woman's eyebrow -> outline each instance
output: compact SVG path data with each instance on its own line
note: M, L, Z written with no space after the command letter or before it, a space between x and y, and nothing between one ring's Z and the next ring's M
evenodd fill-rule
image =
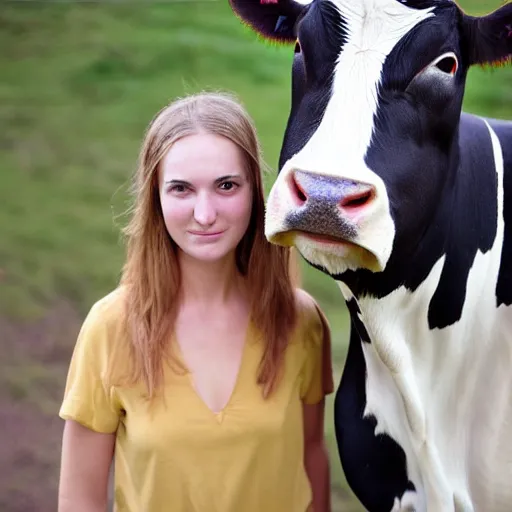
M232 179L243 179L243 176L239 174L232 174L228 175L225 175L218 178L214 181L217 183L227 180Z
M176 184L185 185L189 186L192 185L188 182L184 180L174 179L170 179L172 180L166 180L165 183L166 185L171 184L175 185Z
M243 179L243 176L239 174L228 174L215 179L215 183L217 184L227 180L234 179ZM171 184L174 185L178 184L181 185L191 186L193 185L189 182L185 180L179 179L170 179L163 182L167 185Z

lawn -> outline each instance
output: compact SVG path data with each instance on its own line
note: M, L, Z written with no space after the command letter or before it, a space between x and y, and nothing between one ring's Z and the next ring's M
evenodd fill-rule
M236 92L256 121L268 167L267 188L272 182L289 106L290 64L293 50L262 43L233 17L226 2L53 3L52 2L1 2L0 7L0 205L0 348L4 367L0 376L0 424L15 435L14 441L0 448L0 459L6 461L0 473L0 510L8 512L23 510L54 511L61 423L56 416L68 359L78 327L90 304L115 286L124 255L119 233L127 206L127 190L145 127L155 112L174 97L204 89L222 89ZM512 117L512 68L493 70L474 69L470 74L465 103L466 110L491 116ZM325 309L332 326L337 375L341 373L347 338L347 317L336 286L328 277L304 265L304 284ZM332 434L332 402L328 405L327 432L332 455L334 510L359 511L342 478ZM498 7L500 0L461 2L473 15Z

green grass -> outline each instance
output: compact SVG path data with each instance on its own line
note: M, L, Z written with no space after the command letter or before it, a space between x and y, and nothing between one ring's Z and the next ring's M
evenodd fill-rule
M81 316L95 300L116 285L123 257L119 231L126 205L126 192L135 164L144 129L156 111L175 97L204 89L225 89L236 92L256 121L267 163L275 169L289 106L291 49L264 44L232 15L226 1L216 2L95 4L3 3L0 8L0 233L0 316L23 326L42 318L61 300L69 301ZM472 69L469 78L465 103L466 110L490 116L512 117L512 68L493 70ZM320 302L332 324L337 376L341 372L347 338L347 317L336 285L326 276L303 264L305 286ZM11 398L48 412L51 408L41 394L52 375L52 365L42 368L28 356L3 374L2 380ZM330 397L326 422L329 444L332 450L333 492L339 510L359 510L343 483L332 434L332 401ZM472 14L483 13L500 5L500 0L461 2ZM62 367L55 378L62 385ZM267 190L274 177L267 177Z

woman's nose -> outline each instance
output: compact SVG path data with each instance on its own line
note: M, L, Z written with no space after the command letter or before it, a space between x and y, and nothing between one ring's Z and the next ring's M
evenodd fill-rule
M217 215L215 206L213 200L205 194L198 195L194 210L194 218L199 224L204 225L210 225L214 223Z

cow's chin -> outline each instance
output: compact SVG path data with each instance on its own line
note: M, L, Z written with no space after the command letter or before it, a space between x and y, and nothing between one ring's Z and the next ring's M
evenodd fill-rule
M271 243L284 246L294 246L309 263L324 268L331 276L339 275L349 270L367 269L373 272L382 272L385 265L379 257L367 248L354 242L317 235L294 230L276 233L268 238Z

